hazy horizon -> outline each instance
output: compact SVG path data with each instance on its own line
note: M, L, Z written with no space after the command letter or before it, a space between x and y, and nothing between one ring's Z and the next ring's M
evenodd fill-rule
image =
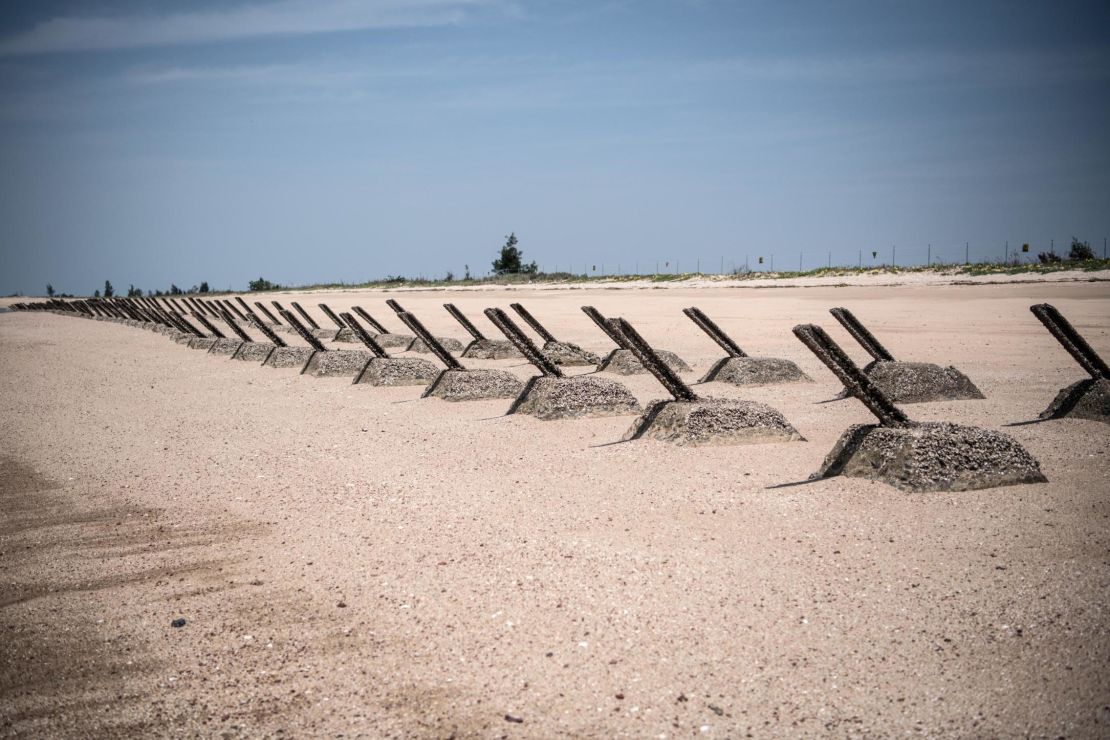
M76 1L8 4L0 14L0 220L3 224L0 292L91 294L109 278L119 292L199 285L242 291L258 276L284 285L364 281L376 278L486 274L508 232L516 232L525 257L548 271L639 272L725 268L792 269L838 264L923 263L927 254L949 263L1001 257L1006 247L1065 253L1072 236L1088 241L1101 257L1110 228L1110 39L1110 6L1103 2L1005 3L623 1L351 0L159 3L135 0L110 4Z

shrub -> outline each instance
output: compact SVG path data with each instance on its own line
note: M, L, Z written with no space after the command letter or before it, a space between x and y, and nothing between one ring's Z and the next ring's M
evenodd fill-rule
M280 285L271 282L261 277L256 280L249 281L249 290L253 292L257 291L278 290L282 289Z
M1072 261L1084 261L1096 259L1095 255L1088 242L1081 241L1077 238L1073 237L1071 243L1068 259Z

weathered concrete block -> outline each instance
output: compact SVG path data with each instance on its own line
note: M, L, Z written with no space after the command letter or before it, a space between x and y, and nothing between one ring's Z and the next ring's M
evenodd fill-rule
M622 438L627 441L642 438L658 439L680 445L723 445L799 441L804 439L779 411L765 404L737 399L706 398L695 401L662 400L652 403Z
M439 376L425 391L422 397L435 397L450 401L461 401L506 398L515 398L523 388L523 383L513 374L503 370L483 369L464 370L443 370Z
M621 384L607 379L583 376L558 378L549 376L538 376L529 381L508 412L512 414L528 414L543 420L637 414L642 411L640 404L627 388Z
M918 492L933 491L958 491L1046 481L1038 462L1011 436L996 431L947 423L921 423L906 427L886 427L878 425L854 425L843 434L813 479L842 475L882 481L902 490Z

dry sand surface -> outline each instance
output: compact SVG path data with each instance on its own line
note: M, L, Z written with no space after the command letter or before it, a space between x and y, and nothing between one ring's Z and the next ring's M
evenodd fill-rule
M480 308L520 300L560 338L604 354L610 343L578 309L584 303L630 318L645 337L689 361L694 382L722 353L679 310L697 303L751 354L793 358L817 383L745 389L699 385L702 394L759 400L781 410L807 442L691 448L644 440L616 445L633 417L546 421L503 414L510 402L419 400L420 387L379 388L209 356L137 328L45 314L0 315L0 730L4 736L550 736L726 737L903 735L1093 737L1110 735L1110 425L1074 419L1024 425L1083 372L1027 310L1034 301L1055 303L1105 356L1110 358L1110 287L1103 281L1045 284L812 288L418 292L398 296L436 334L465 338L440 304L451 299L495 337ZM1040 460L1049 483L960 493L907 494L880 483L838 478L785 488L814 472L845 427L870 417L856 400L822 404L840 389L833 377L789 332L796 322L820 322L861 362L865 357L826 312L834 305L850 306L899 359L954 363L984 391L987 400L908 405L910 417L1004 428ZM327 296L336 310L357 303L399 332L381 292ZM651 376L611 377L625 382L643 403L664 394ZM530 376L530 367L510 361L466 361Z

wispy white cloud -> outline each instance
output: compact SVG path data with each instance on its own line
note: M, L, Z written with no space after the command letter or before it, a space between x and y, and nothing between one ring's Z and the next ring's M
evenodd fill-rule
M0 41L0 55L12 56L72 51L100 50L205 43L263 36L290 35L400 27L452 25L463 22L471 12L486 6L512 7L501 0L275 0L242 5L226 9L176 13L109 16L74 16L53 18L37 25L27 31Z

